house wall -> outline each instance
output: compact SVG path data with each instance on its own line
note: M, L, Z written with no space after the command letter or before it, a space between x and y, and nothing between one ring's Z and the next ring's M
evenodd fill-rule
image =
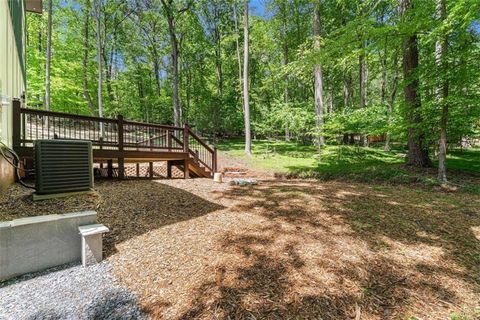
M21 98L25 90L25 18L25 5L24 0L2 0L0 3L0 140L11 148L12 142L12 98ZM0 155L0 192L2 192L8 185L14 181L14 170Z

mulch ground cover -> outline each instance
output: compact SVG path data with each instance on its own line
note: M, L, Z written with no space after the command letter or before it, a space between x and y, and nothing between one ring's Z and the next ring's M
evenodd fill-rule
M259 177L257 185L230 186L228 181L218 185L210 179L106 181L96 183L96 195L33 203L28 197L29 191L15 185L0 200L0 220L27 212L44 214L93 209L98 211L100 221L112 230L105 238L105 253L118 279L131 290L138 294L142 307L155 319L439 319L457 318L478 320L480 313L480 196L465 193L413 187L406 185L382 186L336 181L277 180L266 175ZM234 164L230 168L240 168L242 164Z

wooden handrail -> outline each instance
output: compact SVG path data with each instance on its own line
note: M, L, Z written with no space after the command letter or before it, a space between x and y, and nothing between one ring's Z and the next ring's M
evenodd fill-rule
M35 109L22 108L21 107L20 112L24 114L41 115L46 116L63 117L65 118L82 120L93 121L102 122L115 123L118 121L115 119L98 117L92 116L78 115L67 113L61 112L57 112Z
M138 141L134 144L141 144L147 142L149 142L155 139L161 138L162 137L167 136L167 133L162 133L162 134L151 137L148 138L140 141Z
M125 147L129 148L142 146L143 143L150 142L149 148L151 152L155 149L181 150L192 156L196 162L215 172L217 167L217 154L216 149L211 147L192 131L188 124L183 127L124 120L122 114L114 118L107 118L34 109L22 108L20 101L13 101L13 117L12 138L14 148L23 148L25 144L44 137L44 131L46 127L46 138L51 138L53 133L56 139L60 133L63 139L86 139L92 141L96 147L117 147L119 154L123 153ZM140 141L132 142L139 133L156 134ZM123 175L123 170L124 158L118 158L119 169L119 177ZM23 131L27 117L21 115L29 115L30 131ZM159 144L155 145L155 140L167 136L166 142L162 139ZM79 121L72 123L67 119ZM177 143L173 148L172 140ZM115 124L115 126L108 125L104 124ZM134 128L127 127L132 125Z
M193 137L203 146L208 150L212 157L212 164L210 165L206 163L201 159L199 158L197 153L193 150L189 148L188 151L189 154L193 155L193 157L206 167L212 171L215 172L217 169L217 154L216 149L212 149L207 145L195 134L191 132L190 132ZM183 141L172 135L172 139L176 141L179 145L183 147Z
M179 139L173 135L171 135L171 139L174 140L179 144L180 144L180 147L181 145L183 149L183 141Z
M199 137L190 129L189 130L189 134L193 137L209 151L212 153L215 151Z
M128 120L124 120L124 124L133 125L143 126L156 128L160 128L168 130L175 130L179 131L185 129L182 127L178 127L167 125L140 122Z

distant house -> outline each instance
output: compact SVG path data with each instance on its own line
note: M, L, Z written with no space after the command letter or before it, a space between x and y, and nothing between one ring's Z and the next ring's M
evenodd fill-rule
M0 140L11 148L12 142L12 99L21 99L25 96L26 84L26 56L25 52L26 30L26 11L42 13L42 0L1 0L0 3L0 104ZM0 191L14 180L14 174L13 169L0 155Z

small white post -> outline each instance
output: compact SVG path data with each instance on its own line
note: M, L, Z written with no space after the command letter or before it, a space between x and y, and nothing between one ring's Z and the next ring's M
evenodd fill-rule
M109 229L105 226L101 224L94 224L92 225L80 226L79 230L82 237L82 246L81 250L82 264L85 267L92 264L97 263L102 261L103 257L102 252L103 246L102 241L102 237L103 233L109 232Z
M223 180L223 174L218 172L215 172L214 175L214 182L221 183Z

